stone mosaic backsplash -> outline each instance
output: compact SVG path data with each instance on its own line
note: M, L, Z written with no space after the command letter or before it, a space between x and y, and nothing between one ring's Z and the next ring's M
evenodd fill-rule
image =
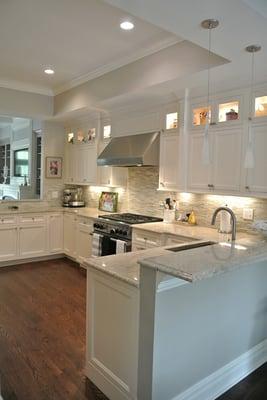
M128 211L149 215L163 217L163 210L159 205L165 198L170 197L177 200L179 207L179 212L194 211L199 225L209 226L213 212L218 207L227 204L236 213L238 224L238 229L251 230L251 221L246 221L242 219L243 207L254 208L254 219L267 219L267 199L227 196L222 196L202 194L180 193L175 192L157 191L159 175L157 167L145 167L141 168L133 167L129 169L129 175L128 188L124 190L119 189L119 212ZM85 190L86 203L91 207L97 207L99 194L103 189L90 187Z

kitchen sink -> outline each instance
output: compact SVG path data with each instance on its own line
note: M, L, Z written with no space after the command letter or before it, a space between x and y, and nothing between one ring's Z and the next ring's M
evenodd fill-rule
M206 242L201 241L203 242L192 243L186 244L179 246L174 247L166 249L166 250L174 252L178 252L191 249L208 246L210 246L218 243L214 242L215 241L204 241Z

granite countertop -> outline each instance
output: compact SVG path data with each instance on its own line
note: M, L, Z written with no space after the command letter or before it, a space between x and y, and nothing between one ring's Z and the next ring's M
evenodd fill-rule
M166 251L162 256L143 259L138 261L142 266L149 267L181 279L191 282L209 278L215 275L223 273L241 267L251 265L258 262L267 261L267 240L262 238L247 238L238 240L234 243L228 242L220 242L213 245L177 252Z
M233 246L229 240L229 235L219 234L216 229L203 227L173 224L166 224L162 223L154 223L138 225L133 226L137 229L149 230L153 232L164 233L195 238L196 242L203 241L214 241L219 243L215 245L186 250L175 253L168 250L169 248L178 247L183 247L184 244L173 246L158 247L140 251L95 258L90 258L84 261L83 265L86 267L93 267L132 285L139 287L139 282L140 264L157 270L169 275L191 282L202 279L208 278L216 274L256 262L267 260L267 241L260 235L253 235L237 232L238 239ZM195 243L191 241L190 244Z
M28 205L26 206L19 206L19 208L14 210L6 208L0 209L0 215L4 215L21 214L30 213L34 214L43 213L48 213L59 212L72 213L82 217L95 218L97 218L99 214L104 213L95 208L84 207L80 208L70 208L59 206L42 206L38 207L34 206L32 207Z

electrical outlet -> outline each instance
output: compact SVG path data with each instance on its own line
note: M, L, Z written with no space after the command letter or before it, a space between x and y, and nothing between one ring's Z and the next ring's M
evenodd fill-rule
M246 220L253 220L254 218L254 209L250 208L244 208L243 211L243 219Z

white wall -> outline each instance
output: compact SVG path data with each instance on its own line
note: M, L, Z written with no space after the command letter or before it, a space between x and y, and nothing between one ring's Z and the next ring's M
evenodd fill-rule
M158 293L156 299L155 334L154 349L153 400L170 400L190 387L227 364L267 338L267 291L266 287L267 273L267 262L252 265L208 279L193 283L184 285L174 289Z

